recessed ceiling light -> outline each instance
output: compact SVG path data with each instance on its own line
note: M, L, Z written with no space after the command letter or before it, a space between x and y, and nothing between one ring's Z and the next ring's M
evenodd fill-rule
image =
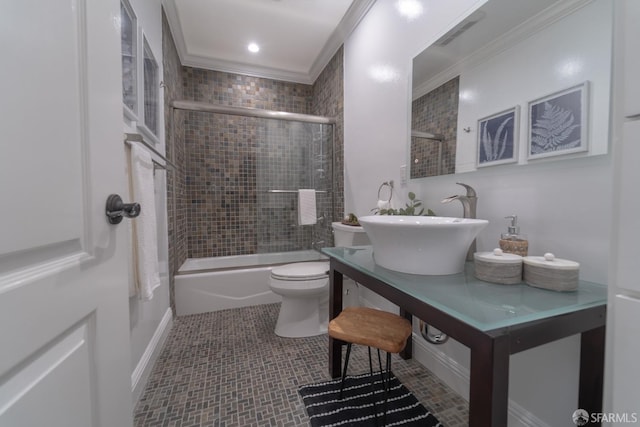
M417 0L398 0L396 3L396 7L399 13L410 21L420 16L423 12L423 5Z
M253 43L249 43L248 48L249 51L253 53L257 53L260 49L259 45L255 43L251 42Z

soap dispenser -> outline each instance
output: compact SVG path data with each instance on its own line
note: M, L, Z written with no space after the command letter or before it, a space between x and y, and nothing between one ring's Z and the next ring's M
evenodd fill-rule
M510 253L522 256L527 256L528 250L528 241L526 235L520 233L516 215L506 216L505 219L510 219L511 223L506 233L502 233L499 245L503 252Z

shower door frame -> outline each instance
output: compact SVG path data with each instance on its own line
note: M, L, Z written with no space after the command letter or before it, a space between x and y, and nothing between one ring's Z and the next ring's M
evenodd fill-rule
M224 115L231 115L258 118L271 119L316 124L323 124L331 126L331 147L332 151L331 162L331 186L330 217L327 219L330 223L335 215L336 199L336 193L333 188L335 183L335 167L336 139L335 134L337 121L335 117L331 117L262 109L250 107L243 107L222 105L196 101L184 100L174 100L169 103L171 109L170 122L170 126L168 138L171 138L170 151L170 159L175 160L175 153L174 128L176 119L175 114L177 110L197 112L205 112ZM176 206L176 192L172 190L171 200L174 207ZM176 215L172 215L172 224L174 231L176 228Z

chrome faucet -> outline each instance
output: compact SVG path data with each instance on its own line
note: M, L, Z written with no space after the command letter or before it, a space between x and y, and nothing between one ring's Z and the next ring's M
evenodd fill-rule
M463 206L463 218L468 218L475 219L476 217L477 196L475 190L470 186L466 184L458 182L457 184L466 188L466 195L453 195L442 200L441 203L449 203L455 200L459 200ZM466 261L471 261L475 258L472 257L476 250L476 242L475 238L468 250Z

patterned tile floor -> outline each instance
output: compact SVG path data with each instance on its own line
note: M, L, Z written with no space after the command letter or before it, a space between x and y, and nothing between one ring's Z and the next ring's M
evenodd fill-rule
M204 426L227 427L260 427L264 426L291 427L308 426L308 420L298 390L299 386L330 379L327 371L328 343L327 335L298 339L278 338L273 332L280 304L269 304L188 316L178 317L154 368L146 387L135 409L135 427L189 427ZM468 407L466 402L421 365L413 360L405 361L394 355L392 363L394 373L440 421L446 427L467 426ZM366 347L354 346L349 367L350 375L369 371Z

